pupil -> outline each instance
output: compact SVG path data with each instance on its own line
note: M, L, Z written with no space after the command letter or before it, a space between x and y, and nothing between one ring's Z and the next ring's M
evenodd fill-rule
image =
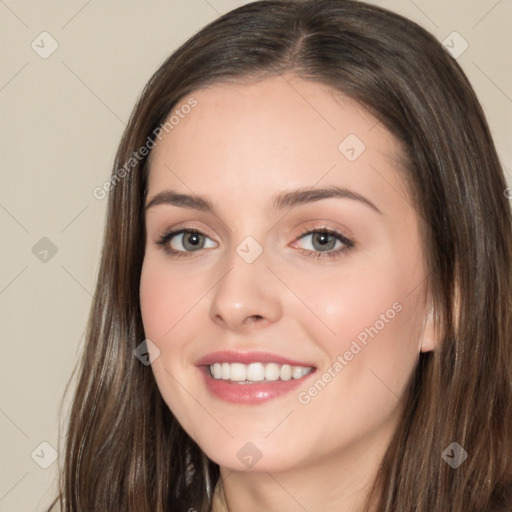
M198 233L190 233L185 237L184 238L184 245L186 248L193 249L198 249L196 248L200 245L201 239L201 235Z
M323 249L332 249L334 246L336 241L334 238L329 242L329 238L330 234L328 233L316 233L313 238L313 243L317 242L319 246Z

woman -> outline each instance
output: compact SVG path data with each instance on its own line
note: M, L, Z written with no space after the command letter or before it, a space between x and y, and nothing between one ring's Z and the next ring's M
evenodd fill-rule
M374 6L348 0L253 2L212 22L173 53L148 82L122 138L108 185L109 205L101 264L69 427L60 498L60 510L165 511L333 510L345 512L466 512L511 510L512 456L511 356L512 222L504 178L482 109L462 69L430 34L407 19Z

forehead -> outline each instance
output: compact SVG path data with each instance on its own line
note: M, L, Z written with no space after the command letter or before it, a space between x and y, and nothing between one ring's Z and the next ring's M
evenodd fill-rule
M240 197L249 195L262 201L271 195L269 191L299 187L334 184L363 189L370 194L380 195L386 182L390 196L405 192L399 172L400 143L370 114L356 102L323 84L305 80L293 75L282 75L263 79L257 82L216 84L196 91L181 100L170 115L175 115L173 127L158 141L151 158L149 181L149 195L164 188L193 189L195 193L209 195L223 191ZM192 108L183 108L192 98L196 105Z

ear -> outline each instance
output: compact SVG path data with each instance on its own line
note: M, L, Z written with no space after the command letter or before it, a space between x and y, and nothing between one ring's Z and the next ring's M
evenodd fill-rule
M420 339L419 348L422 352L426 352L433 351L437 346L440 340L444 338L444 328L437 324L436 320L434 318L434 310L431 296L427 301L429 308L424 322L423 329ZM461 310L460 287L459 289L458 283L454 288L454 293L452 305L452 312L456 333L459 329L459 318Z
M436 348L438 340L438 335L437 335L433 312L433 308L431 306L425 318L421 337L420 342L420 346L421 352L427 352L432 351Z

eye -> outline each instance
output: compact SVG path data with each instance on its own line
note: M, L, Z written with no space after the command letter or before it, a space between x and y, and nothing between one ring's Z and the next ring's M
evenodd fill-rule
M335 257L346 251L350 250L355 244L355 243L333 228L327 227L322 227L305 231L291 246L297 248L308 256L315 257ZM174 257L185 257L194 252L204 249L215 247L216 243L203 233L197 229L193 228L184 228L167 232L160 236L156 243L162 247L164 251ZM303 239L305 242L300 243L297 247L298 241Z
M208 237L200 231L196 229L188 228L168 232L162 235L156 243L162 246L166 252L178 256L186 256L188 253L207 248L215 247L216 244ZM207 240L211 242L208 246Z
M298 248L305 251L308 256L315 257L335 257L346 251L350 250L354 246L354 242L346 237L338 231L328 227L322 227L304 232L297 240L305 240ZM298 242L294 242L294 248Z

